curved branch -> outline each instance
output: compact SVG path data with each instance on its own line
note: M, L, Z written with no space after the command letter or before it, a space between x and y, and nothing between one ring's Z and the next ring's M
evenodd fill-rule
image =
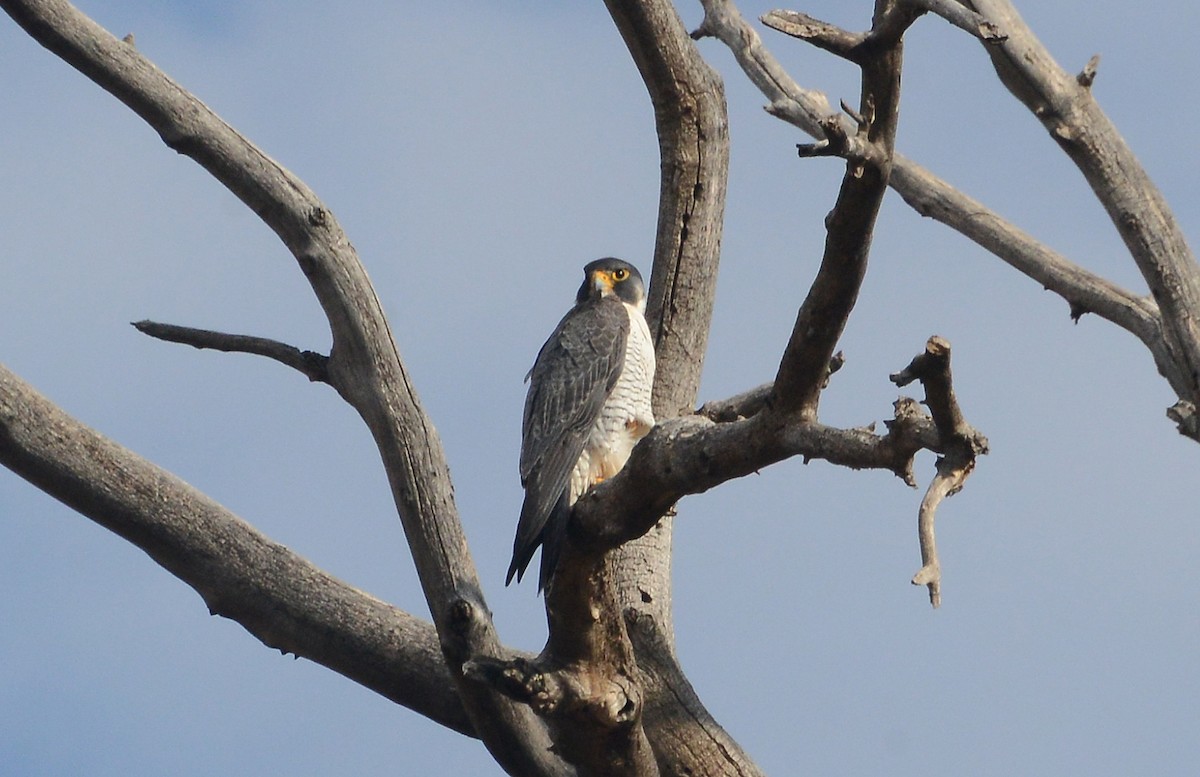
M156 562L197 591L213 613L235 620L264 644L315 661L443 725L470 736L477 736L447 671L433 626L342 582L267 537L188 484L78 422L0 364L0 463L53 497L141 548Z
M1188 282L1180 286L1171 331L1166 332L1158 303L1135 295L1066 259L914 162L898 154L894 156L889 184L917 211L953 228L1066 300L1074 316L1091 311L1136 335L1151 351L1157 367L1187 408L1195 405L1196 370L1181 342L1188 339L1187 331L1197 329L1195 307L1186 302ZM786 72L730 0L701 0L706 17L695 35L718 37L731 51L744 72L768 100L767 111L814 137L822 137L821 120L832 112L823 94L800 87ZM1134 200L1148 211L1148 220L1134 215L1126 224L1154 244L1154 233L1147 225L1167 225L1166 238L1158 246L1162 266L1171 272L1158 273L1156 261L1150 261L1151 288L1172 288L1172 278L1194 275L1194 264L1165 205L1160 210L1161 196L1156 193L1148 199ZM1121 160L1110 172L1133 170L1132 183L1140 185L1149 181L1116 134L1120 153L1110 156L1101 152L1093 158L1099 162ZM1000 56L998 43L1010 32L1004 24L993 24L999 37L981 36L993 57ZM937 0L913 0L912 4L934 10L962 27L938 8L949 5ZM1181 432L1200 441L1199 424L1178 422ZM1085 92L1091 79L1086 67L1082 78L1072 79ZM986 16L973 13L960 19L969 26ZM1056 139L1065 145L1069 131ZM1069 89L1063 78L1055 81Z
M328 363L329 382L362 417L376 441L445 658L475 730L504 769L520 774L565 774L566 766L552 754L546 728L529 710L462 678L461 664L473 655L498 656L504 653L490 617L460 523L441 442L419 400L398 353L381 306L352 245L329 210L306 185L215 115L208 107L161 72L130 44L120 41L64 0L0 0L0 4L33 38L118 98L154 128L169 147L192 158L253 210L283 240L307 278L329 321L333 342Z
M1200 401L1200 268L1160 190L1155 185L1095 99L1089 86L1091 78L1070 75L1056 63L1007 0L972 0L976 11L1002 27L1009 35L1003 43L985 48L1003 84L1035 115L1084 176L1125 243L1161 311L1162 327L1178 367L1167 376L1182 400Z
M912 400L896 402L894 418L888 422L888 431L882 435L869 428L841 429L769 409L747 418L718 423L699 415L670 420L656 427L637 445L623 471L591 491L575 504L570 531L571 542L582 552L597 553L616 546L653 528L658 516L685 495L702 493L727 481L747 475L789 458L818 459L855 469L884 469L892 472L912 486L912 458L921 448L941 452L944 446L934 423Z
M661 163L658 221L646 316L655 341L657 368L652 400L655 416L660 420L691 412L696 402L710 327L720 253L729 159L728 119L722 80L702 59L672 3L667 0L606 0L606 5L642 77L652 103ZM667 634L673 635L671 604L671 568L672 518L662 520L659 529L616 551L615 566L620 602L655 618Z
M929 339L924 352L915 357L905 369L889 377L898 386L904 386L918 379L925 388L926 401L937 429L944 451L937 463L937 474L928 488L919 509L918 528L923 566L912 579L913 585L927 585L932 606L940 607L941 593L940 563L937 556L934 526L937 509L945 498L959 491L974 468L977 456L990 452L987 439L967 424L959 406L953 388L950 365L950 343L943 338L935 336Z

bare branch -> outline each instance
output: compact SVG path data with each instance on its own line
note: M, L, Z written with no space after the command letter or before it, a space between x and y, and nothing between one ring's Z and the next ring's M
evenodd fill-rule
M1046 247L981 203L956 190L943 180L908 160L898 156L893 169L893 184L908 204L919 213L952 227L1029 277L1065 299L1070 305L1075 319L1084 313L1094 313L1131 332L1149 346L1157 335L1157 307L1152 301L1134 294L1072 262L1060 254Z
M313 351L303 351L293 346L267 338L232 334L143 320L132 324L138 331L157 339L191 346L200 349L209 349L258 355L277 361L304 374L310 381L328 383L328 358Z
M1186 329L1188 305L1182 301L1175 305L1175 322L1172 332L1165 332L1157 302L1138 297L1073 263L1043 245L977 201L960 192L913 161L897 154L893 161L889 183L914 209L955 229L1067 300L1074 316L1091 311L1131 332L1149 348L1161 373L1180 397L1195 405L1197 372L1189 359L1177 357L1180 329ZM742 69L768 100L767 111L813 136L821 137L820 120L832 113L822 94L799 87L780 65L730 0L702 0L706 15L701 26L702 34L719 38L731 50ZM1170 254L1182 244L1182 237L1158 195L1149 200L1134 198L1154 216L1147 221L1131 218L1130 225L1161 223L1161 217L1169 218L1168 240L1160 242L1159 248ZM1171 285L1164 274L1160 283L1151 282L1151 290ZM1185 277L1191 271L1186 257L1180 260ZM1200 437L1181 425L1180 432L1200 441ZM1153 228L1143 228L1140 233L1152 239ZM999 22L996 27L1007 35L1009 28ZM1001 47L989 44L987 50L994 53ZM1142 170L1133 159L1131 170ZM1113 164L1118 169L1125 169L1125 162ZM987 14L992 23L998 18Z
M155 562L199 592L212 613L235 620L264 644L317 662L437 722L471 736L477 736L445 666L433 626L340 581L265 536L220 505L168 473L75 420L0 365L0 463L50 495L144 550Z
M872 427L841 429L772 412L759 412L751 417L717 424L699 415L671 420L661 424L637 445L625 469L584 496L575 506L570 529L571 540L581 552L601 552L653 528L657 516L685 495L705 492L729 480L747 475L796 455L807 461L818 459L855 469L882 469L892 472L912 486L912 458L919 449L942 452L942 442L934 422L912 402L898 402L885 434L877 434Z
M797 84L765 47L757 31L746 22L734 4L728 0L700 0L706 14L694 37L714 36L721 40L732 52L746 74L769 100L768 111L773 113L778 109L805 132L815 137L821 136L820 119L832 114L833 110L825 96L820 92L804 89Z
M851 33L800 12L781 10L773 10L759 18L766 26L788 35L805 41L845 59L858 62L858 49L866 39L866 35L859 33Z
M453 678L477 733L504 768L521 774L565 774L567 768L550 752L548 732L528 710L461 678L460 665L473 655L503 656L463 533L440 439L422 407L398 353L379 302L354 249L331 212L306 185L215 115L208 107L161 72L134 47L119 40L63 0L0 0L0 4L31 36L123 102L153 127L169 147L192 158L258 214L289 248L311 286L329 321L333 343L327 367L330 383L362 417L376 441L417 571Z
M940 563L937 556L934 526L937 509L944 498L959 491L974 468L977 456L988 453L988 440L966 423L954 393L950 367L950 344L943 338L935 336L930 338L923 353L914 358L904 370L891 376L891 380L899 386L904 386L915 380L920 380L925 389L927 405L930 409L944 453L937 462L937 472L922 501L919 512L918 527L923 566L912 579L913 585L927 585L932 606L936 608L940 605L941 591Z
M715 400L704 403L695 413L716 422L727 422L750 417L770 407L770 400L774 392L774 383L767 383L724 400ZM831 358L823 388L826 387L830 378L844 366L846 360L843 352L839 351Z
M1125 141L1096 102L1088 85L1091 79L1086 68L1082 79L1070 76L1053 59L1007 0L973 0L974 9L1006 30L1009 37L1003 43L986 48L1001 81L1037 118L1081 171L1127 246L1160 310L1162 330L1178 366L1167 375L1180 399L1195 402L1200 399L1200 267L1162 194L1149 177Z
M769 406L769 402L773 392L773 383L766 383L755 388L726 399L706 402L697 410L697 414L715 422L729 422L754 416Z
M849 162L834 209L826 219L827 238L820 268L799 312L776 377L773 407L779 412L796 412L813 421L829 362L855 302L865 273L873 229L890 173L898 113L902 51L899 32L895 31L895 4L880 1L877 8L871 47L864 47L857 58L863 74L858 138L877 149L870 165L856 159ZM879 31L886 26L887 36Z
M941 580L940 563L937 553L934 526L937 508L944 498L961 487L961 479L955 476L958 471L947 468L943 473L943 460L939 459L937 475L932 479L919 507L918 524L919 545L922 559L922 566L911 580L913 585L923 585L927 587L931 605L935 609L941 606Z
M971 34L986 43L998 43L1007 39L1007 35L997 25L955 0L907 0L912 6L938 15L953 25Z

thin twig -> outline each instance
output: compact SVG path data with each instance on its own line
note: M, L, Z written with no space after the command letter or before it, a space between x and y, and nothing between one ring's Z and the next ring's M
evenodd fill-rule
M200 349L210 349L224 352L245 353L266 357L299 371L308 377L310 381L329 383L328 368L328 357L312 351L303 351L295 347L272 339L254 336L232 334L143 320L131 324L141 332L157 339L191 346Z

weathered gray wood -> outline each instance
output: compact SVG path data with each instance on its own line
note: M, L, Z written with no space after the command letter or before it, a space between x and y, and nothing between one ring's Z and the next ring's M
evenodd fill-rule
M268 646L313 660L431 719L470 736L476 735L444 663L433 626L338 580L267 537L188 484L78 422L0 364L0 463L72 508L141 548L156 562L197 591L213 614L233 619Z
M806 30L805 38L858 63L863 73L856 132L859 142L876 148L870 159L851 155L833 210L826 219L827 238L818 274L802 304L776 376L772 408L780 413L796 413L808 420L815 420L820 396L835 348L856 301L865 273L875 222L890 175L898 116L903 32L916 16L896 2L877 2L872 31L864 36L854 36L825 25ZM848 135L839 123L826 123L824 132Z
M729 148L727 111L722 80L702 59L672 3L665 1L606 0L606 4L638 68L650 96L660 152L661 170L658 221L646 315L655 341L657 366L653 403L656 418L662 420L690 413L696 402L711 319L719 259L727 183ZM673 519L668 516L652 531L618 550L614 561L619 596L624 605L655 618L672 640L670 567Z
M966 17L954 4L921 0L912 4L935 12L981 39L1007 86L1043 121L1050 133L1079 166L1108 211L1155 295L1154 301L1134 294L1068 260L910 159L896 153L889 182L911 207L961 233L1069 302L1072 316L1094 313L1133 333L1144 343L1181 401L1167 412L1182 433L1200 441L1200 425L1196 413L1197 349L1200 271L1166 203L1087 89L1095 76L1095 62L1090 62L1079 76L1070 77L1053 60L1006 0L980 0ZM821 120L833 112L822 93L801 87L777 61L731 0L701 0L706 15L695 35L716 37L729 47L744 72L768 100L768 111L817 138L822 134Z
M505 769L517 774L565 774L569 770L551 751L546 727L528 709L463 678L460 665L473 655L503 655L462 531L441 443L404 368L379 302L356 253L334 216L305 184L247 140L125 42L120 41L68 3L57 0L4 0L2 6L31 36L123 102L157 131L167 146L193 159L254 211L291 251L327 315L333 342L327 366L329 382L362 417L376 441L447 663L474 730Z
M1095 76L1095 63L1084 77L1069 74L1058 65L1007 0L973 0L975 10L1006 32L1005 41L985 47L1002 82L1035 116L1082 173L1120 235L1147 284L1161 314L1162 330L1173 355L1177 368L1165 374L1180 398L1200 406L1200 268L1166 200L1093 96L1090 85Z

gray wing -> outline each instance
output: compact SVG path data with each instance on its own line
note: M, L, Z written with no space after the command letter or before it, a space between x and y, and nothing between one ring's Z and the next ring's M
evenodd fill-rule
M582 452L589 433L622 370L630 323L621 301L608 297L575 306L563 319L542 348L530 374L530 385L524 409L520 474L526 492L517 529L513 555L506 582L516 575L519 581L539 544L543 549L539 589L543 589L554 569L570 511L566 493L571 473Z

